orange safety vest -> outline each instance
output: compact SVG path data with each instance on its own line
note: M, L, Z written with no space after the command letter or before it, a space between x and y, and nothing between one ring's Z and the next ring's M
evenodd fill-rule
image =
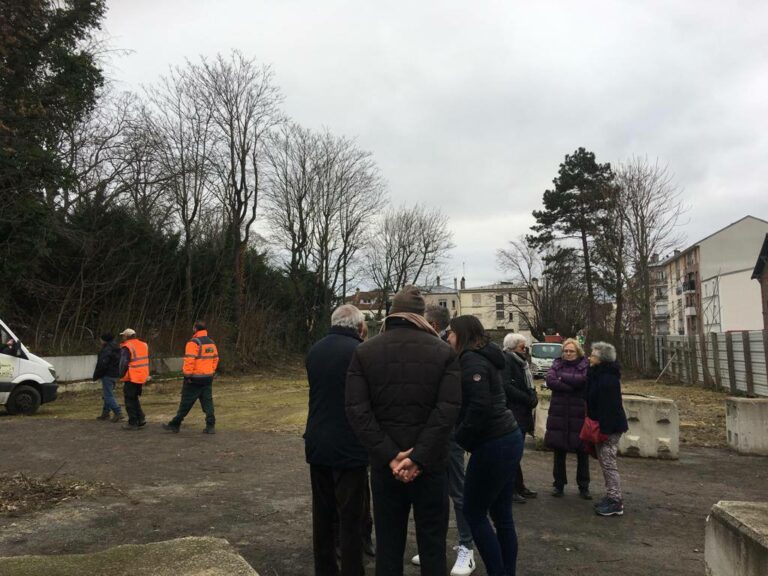
M185 349L185 356L183 366L183 376L190 378L212 378L215 374L219 359L217 347L213 340L209 338L207 330L201 330L194 333L193 338L187 342Z
M121 347L129 349L130 359L126 373L122 378L122 381L131 382L135 384L145 384L149 378L150 371L149 364L149 355L147 343L135 338L131 338L121 344Z

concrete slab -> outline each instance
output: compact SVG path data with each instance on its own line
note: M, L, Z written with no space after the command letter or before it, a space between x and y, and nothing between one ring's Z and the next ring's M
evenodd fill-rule
M728 397L726 401L726 428L728 445L741 454L768 455L768 398L750 398Z
M225 539L205 537L188 537L168 541L137 545L121 545L98 553L49 556L24 556L0 558L0 573L4 576L81 576L85 574L92 576L134 576L138 574L150 574L157 576L258 576L257 572L245 561Z
M705 555L706 575L711 576L765 576L768 572L768 502L721 501L713 507L707 521L705 537Z

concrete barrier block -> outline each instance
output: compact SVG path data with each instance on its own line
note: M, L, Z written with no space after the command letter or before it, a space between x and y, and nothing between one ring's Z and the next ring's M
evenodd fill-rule
M768 502L743 502L721 501L714 506L707 520L705 532L705 567L707 576L765 576L768 572Z
M626 456L659 458L664 459L679 459L679 416L676 404L670 399L632 395L624 395L623 403L629 426L628 432L622 435L619 445L619 452ZM543 449L550 398L549 394L539 394L539 403L536 409L536 420L534 434L537 448Z
M78 356L44 357L44 359L52 364L57 373L59 382L63 383L90 380L96 364L97 355L92 355ZM165 374L171 372L178 372L182 371L183 358L177 357L150 357L150 369L152 374ZM86 384L84 389L94 388ZM94 390L101 385L96 383ZM79 388L71 387L71 391Z
M623 395L623 403L627 417L629 429L622 437L619 444L619 452L625 456L648 457L666 459L679 459L679 416L676 404L670 399L632 395Z
M768 455L768 398L744 398L728 397L726 401L726 425L727 441L729 446L740 453L758 455Z

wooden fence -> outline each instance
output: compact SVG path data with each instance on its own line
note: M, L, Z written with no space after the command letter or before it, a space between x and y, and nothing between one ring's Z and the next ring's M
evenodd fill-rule
M655 336L654 346L659 369L664 371L664 376L679 381L728 390L732 394L742 393L751 396L768 396L768 376L766 366L768 355L768 330L730 332L691 336ZM627 336L623 343L623 363L631 368L639 369L646 366L646 362L642 336Z

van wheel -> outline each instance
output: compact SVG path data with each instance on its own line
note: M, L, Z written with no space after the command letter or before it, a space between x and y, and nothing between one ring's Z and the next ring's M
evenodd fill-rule
M33 387L26 385L19 385L12 392L6 406L8 413L13 414L23 414L27 415L34 414L41 404L41 397L38 391Z

